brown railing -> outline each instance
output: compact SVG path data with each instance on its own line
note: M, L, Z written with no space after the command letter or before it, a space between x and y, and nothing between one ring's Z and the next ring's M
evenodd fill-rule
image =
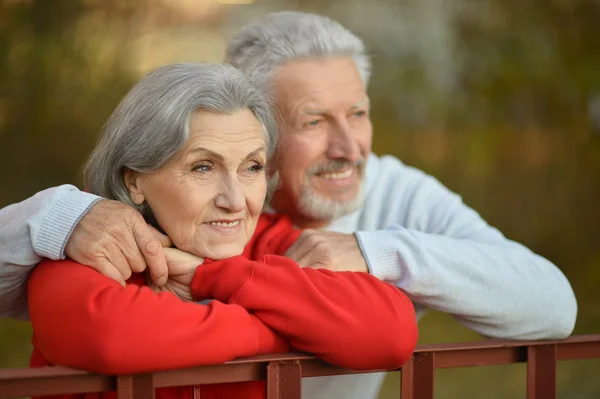
M368 371L354 371L333 366L308 355L291 353L280 355L267 355L238 360L218 365L134 375L107 376L61 367L52 367L33 369L0 369L0 397L5 398L22 396L117 391L119 399L153 399L155 388L259 380L267 380L268 399L301 399L301 377L307 377L363 373ZM600 358L600 335L581 335L558 341L507 341L493 340L470 343L419 346L411 360L402 369L401 399L430 399L434 397L434 379L435 369L441 368L496 365L527 362L527 398L551 399L556 397L556 362L560 360Z

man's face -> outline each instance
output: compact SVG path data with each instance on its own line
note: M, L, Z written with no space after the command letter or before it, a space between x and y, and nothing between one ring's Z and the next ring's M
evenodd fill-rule
M274 80L274 92L279 118L279 141L275 162L280 174L281 184L272 201L273 208L290 214L298 226L305 227L316 227L358 209L362 203L362 186L367 158L371 148L372 128L369 116L369 101L363 82L351 57L325 57L316 59L297 60L280 65Z

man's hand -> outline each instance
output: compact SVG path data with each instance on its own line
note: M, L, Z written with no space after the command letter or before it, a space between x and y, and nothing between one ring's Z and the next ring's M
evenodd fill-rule
M154 284L149 280L148 285L156 292L168 291L173 293L184 301L193 301L190 286L194 276L197 267L203 263L204 259L175 248L164 248L168 266L168 271L169 277L167 281L163 286L159 287Z
M288 250L285 255L298 263L301 267L322 268L328 269L334 271L344 271L363 272L368 273L368 266L358 245L357 238L352 234L348 234L333 232L328 232L308 229L303 232L299 238Z
M148 268L153 281L159 286L166 283L168 275L167 263L162 246L171 246L169 238L147 224L139 212L129 206L117 201L107 200L101 200L95 204L76 226L65 247L65 252L67 256L78 262L91 267L106 276L114 279L123 285L133 272L138 273L142 272Z

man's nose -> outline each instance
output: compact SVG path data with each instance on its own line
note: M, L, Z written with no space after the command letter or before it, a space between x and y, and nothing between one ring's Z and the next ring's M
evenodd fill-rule
M236 173L231 173L221 182L221 190L215 201L215 205L220 208L228 211L232 213L237 213L243 211L245 207L245 197L242 189L242 185Z
M361 158L361 150L358 141L357 141L353 130L345 120L336 124L334 130L329 132L329 140L327 156L331 159L344 159L351 162L358 162Z

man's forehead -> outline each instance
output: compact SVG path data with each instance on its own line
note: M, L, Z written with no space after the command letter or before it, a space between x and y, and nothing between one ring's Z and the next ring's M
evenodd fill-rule
M305 114L315 115L316 114L324 114L329 112L335 109L339 109L348 110L357 109L365 106L369 106L370 100L366 95L356 102L352 102L352 100L341 99L332 104L319 104L317 107L316 104L306 104L305 106L301 107L300 111Z
M355 63L351 57L338 57L312 58L288 62L279 67L274 79L275 98L280 108L296 111L305 108L320 110L344 108L349 108L366 97L367 93Z

